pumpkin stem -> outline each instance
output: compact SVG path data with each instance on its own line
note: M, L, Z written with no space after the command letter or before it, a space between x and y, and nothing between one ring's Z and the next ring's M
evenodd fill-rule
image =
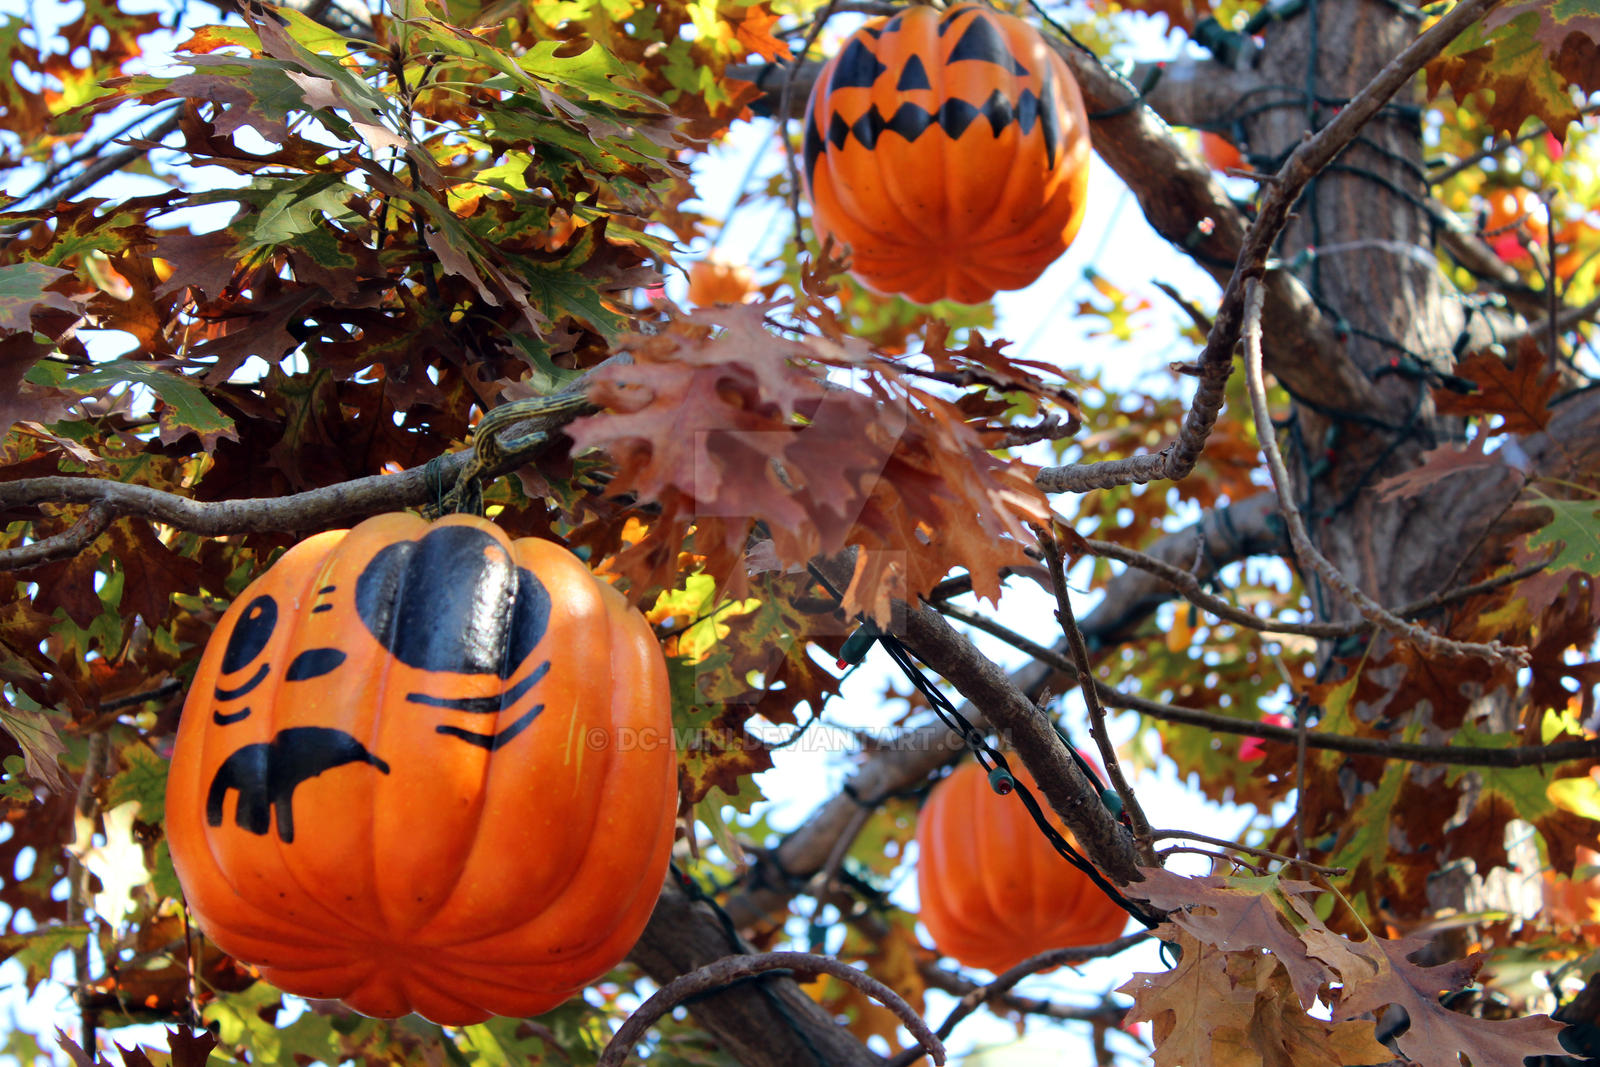
M486 412L472 431L473 455L462 468L454 485L441 495L436 493L435 503L423 509L428 518L436 518L443 514L463 512L479 515L483 513L482 493L484 486L500 473L513 469L544 446L549 441L549 431L567 423L591 405L582 391L559 393L509 402ZM534 423L531 432L504 438L501 433L521 423ZM434 468L430 460L430 480Z

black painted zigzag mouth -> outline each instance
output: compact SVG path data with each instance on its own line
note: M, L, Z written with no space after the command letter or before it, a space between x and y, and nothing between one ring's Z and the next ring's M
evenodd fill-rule
M1026 137L1038 122L1044 135L1048 167L1054 168L1062 133L1052 84L1046 83L1043 98L1025 88L1014 106L998 88L980 105L958 99L946 100L935 113L913 103L902 103L893 116L886 121L874 103L854 123L848 123L836 111L832 116L825 139L813 115L807 126L804 147L804 162L808 182L813 182L816 162L831 144L835 150L842 150L852 136L868 150L873 150L884 133L893 131L912 143L931 127L937 126L954 141L980 118L986 119L996 137L1013 121Z

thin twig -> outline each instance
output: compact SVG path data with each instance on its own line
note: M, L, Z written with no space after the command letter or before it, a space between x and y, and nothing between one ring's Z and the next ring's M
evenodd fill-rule
M1486 644L1453 640L1396 617L1355 585L1312 544L1292 493L1287 470L1278 448L1263 381L1260 320L1263 304L1262 286L1256 279L1246 281L1246 309L1243 330L1247 384L1259 440L1270 470L1281 513L1301 563L1309 563L1322 579L1356 608L1364 618L1401 639L1407 640L1431 653L1452 656L1472 656L1524 665L1530 657L1526 651L1495 642Z
M1511 768L1600 758L1600 738L1540 745L1498 748L1423 744L1308 732L1305 739L1308 748L1343 752L1351 755L1434 764ZM1172 705L1117 690L1095 679L1098 696L1106 706L1135 711L1165 721L1260 739L1271 743L1296 744L1296 729ZM975 611L946 602L937 606L940 612L981 629L1082 682L1075 665L1065 655L1021 635Z
M1297 634L1322 639L1353 636L1371 631L1375 625L1366 619L1338 622L1298 622L1276 619L1264 619L1206 591L1194 574L1151 555L1108 541L1087 538L1087 543L1095 555L1115 560L1153 575L1179 592L1185 599L1214 616L1260 632ZM1394 614L1409 618L1528 577L1545 569L1545 563L1534 563L1474 584L1436 593L1394 609Z
M1307 855L1305 835L1305 822L1306 792L1305 788L1307 757L1308 726L1303 702L1297 702L1295 709L1296 756L1295 773L1295 810L1292 827L1293 839L1297 856Z
M96 711L101 714L118 711L126 707L139 705L154 700L165 699L181 691L185 685L182 681L174 678L163 682L151 689L100 702Z
M1340 876L1349 872L1344 868L1329 867L1257 847L1249 846L1185 830L1170 830L1156 829L1151 831L1152 840L1173 839L1184 839L1198 841L1221 848L1280 862L1305 867L1327 876Z
M1122 801L1137 846L1148 865L1155 866L1149 843L1149 822L1124 774L1107 730L1105 710L1098 698L1096 685L1082 687L1091 727L1090 732L1095 741L1108 776ZM1050 571L1057 606L1056 617L1070 647L1079 678L1093 678L1087 646L1070 603L1061 552L1051 532L1036 525L1034 530Z
M948 1038L958 1024L987 1002L998 998L1025 978L1042 971L1115 955L1147 940L1149 932L1139 932L1103 944L1050 950L1032 956L1002 973L989 983L980 985L976 984L962 994L960 1001L942 1023L937 1033L940 1038ZM922 1052L916 1049L908 1049L888 1061L887 1067L907 1067L921 1058Z
M1025 996L1012 992L992 994L986 1000L1009 1011L1064 1021L1108 1022L1114 1025L1121 1022L1126 1009L1107 999L1098 1004L1088 1007L1057 1003L1049 999ZM918 964L918 971L929 987L938 989L959 997L963 997L983 988L985 984L942 967L932 961L926 961Z
M1489 146L1439 170L1428 177L1428 183L1433 186L1442 184L1486 159L1500 154L1508 149L1552 132L1546 124L1538 124L1526 133L1507 139L1498 138ZM1600 111L1600 107L1591 106L1580 110L1580 115L1588 115Z
M1040 441L1050 441L1067 439L1077 435L1082 425L1075 419L1065 421L1055 415L1047 415L1036 424L1018 426L1007 431L999 440L991 442L989 446L995 449L1013 448L1020 447Z
M1157 558L1112 542L1090 539L1088 545L1095 555L1105 557L1148 572L1176 590L1187 600L1216 617L1250 629L1268 633L1288 633L1320 638L1342 637L1362 632L1371 627L1366 623L1295 622L1277 619L1264 619L1204 590L1199 580L1190 572Z
M51 194L50 199L56 202L68 200L150 151L143 145L132 145L108 154L101 154L116 138L154 115L143 115L106 141L90 146L88 151L70 156L40 178L31 189L3 206L0 210L15 211L19 204L46 192ZM164 120L145 135L144 140L155 145L180 127L182 104L180 104L172 108ZM80 163L84 164L83 170L59 187L51 189L50 185L67 169ZM7 241L14 235L7 233Z
M827 898L833 894L835 877L841 867L850 847L876 809L859 803L849 822L834 843L823 866L810 881L808 890L815 900L815 907L812 917L813 924L819 918Z
M1198 359L1199 383L1176 440L1158 453L1094 463L1045 468L1037 473L1035 483L1044 492L1083 492L1163 479L1177 481L1191 473L1220 411L1242 325L1245 284L1262 279L1273 244L1288 221L1289 212L1308 183L1332 161L1427 62L1499 0L1463 0L1392 59L1325 127L1301 143L1278 170L1247 232L1205 346Z
M1157 280L1152 283L1166 295L1184 312L1199 331L1208 334L1214 325L1213 319L1197 305L1188 299L1172 285L1164 281Z
M83 858L93 846L94 827L99 811L98 785L105 774L110 741L106 733L98 732L89 737L84 769L79 782L75 804L75 847L68 850L68 891L66 919L69 924L85 922L90 896L90 872ZM87 937L82 945L75 945L72 952L74 964L74 991L80 1012L80 1044L92 1059L97 1056L98 1012L90 1005L88 986L91 980L89 942Z
M646 1030L658 1019L688 999L767 972L780 970L808 978L824 973L856 987L892 1011L937 1064L944 1064L946 1055L943 1044L922 1019L898 994L871 976L832 957L795 952L776 952L760 954L729 956L682 975L663 986L624 1021L601 1054L597 1067L620 1067Z
M1176 854L1191 854L1205 857L1213 863L1214 867L1219 863L1226 863L1236 867L1245 867L1260 876L1268 871L1264 864L1254 863L1244 858L1226 855L1213 849L1199 845L1176 845L1158 850L1157 854L1165 865L1166 858Z

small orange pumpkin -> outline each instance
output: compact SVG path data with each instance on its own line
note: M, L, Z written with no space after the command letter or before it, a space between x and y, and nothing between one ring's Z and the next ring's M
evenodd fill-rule
M1054 850L1017 796L995 794L982 767L969 759L934 787L919 816L916 835L919 846L917 873L922 920L940 951L965 965L998 973L1037 953L1051 949L1104 943L1122 934L1128 914L1085 875ZM1010 761L1014 777L1037 794L1033 778L1017 759ZM1055 826L1071 841L1071 834L1056 820Z
M409 514L388 514L301 541L249 587L224 615L203 656L184 707L169 778L165 819L173 862L198 925L222 948L289 993L340 1000L361 1013L390 1019L414 1011L445 1025L543 1013L620 962L648 921L666 870L674 829L676 770L666 664L645 619L563 547L537 539L512 540L487 520L457 514L432 524Z
M967 3L940 13L922 5L865 24L821 70L808 103L804 139L804 178L817 234L851 250L851 269L869 287L924 303L945 298L972 304L1030 284L1071 244L1085 213L1090 151L1087 120L1078 86L1065 64L1026 21Z

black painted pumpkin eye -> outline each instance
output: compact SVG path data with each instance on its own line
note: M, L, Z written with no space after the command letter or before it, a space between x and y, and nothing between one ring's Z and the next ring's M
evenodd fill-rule
M860 39L855 39L850 42L838 58L829 86L830 91L853 87L870 88L887 69Z
M285 681L297 681L308 680L324 676L336 670L346 660L347 655L344 651L333 648L315 648L305 650L296 656L285 673Z
M948 56L947 63L966 61L988 62L1021 76L1027 76L1029 72L1012 54L1003 36L993 22L981 15L972 18ZM941 32L954 22L948 21L941 25Z
M221 665L223 673L234 673L242 669L259 656L266 646L276 627L278 611L275 599L267 594L253 599L237 621L228 639Z
M381 645L402 664L422 670L512 676L542 639L548 624L551 603L548 591L535 575L516 564L500 543L482 532L467 526L436 527L418 541L389 544L376 554L357 579L355 602L358 616Z
M921 58L916 55L912 55L903 68L896 86L897 91L926 90L931 89L931 83L926 69Z

